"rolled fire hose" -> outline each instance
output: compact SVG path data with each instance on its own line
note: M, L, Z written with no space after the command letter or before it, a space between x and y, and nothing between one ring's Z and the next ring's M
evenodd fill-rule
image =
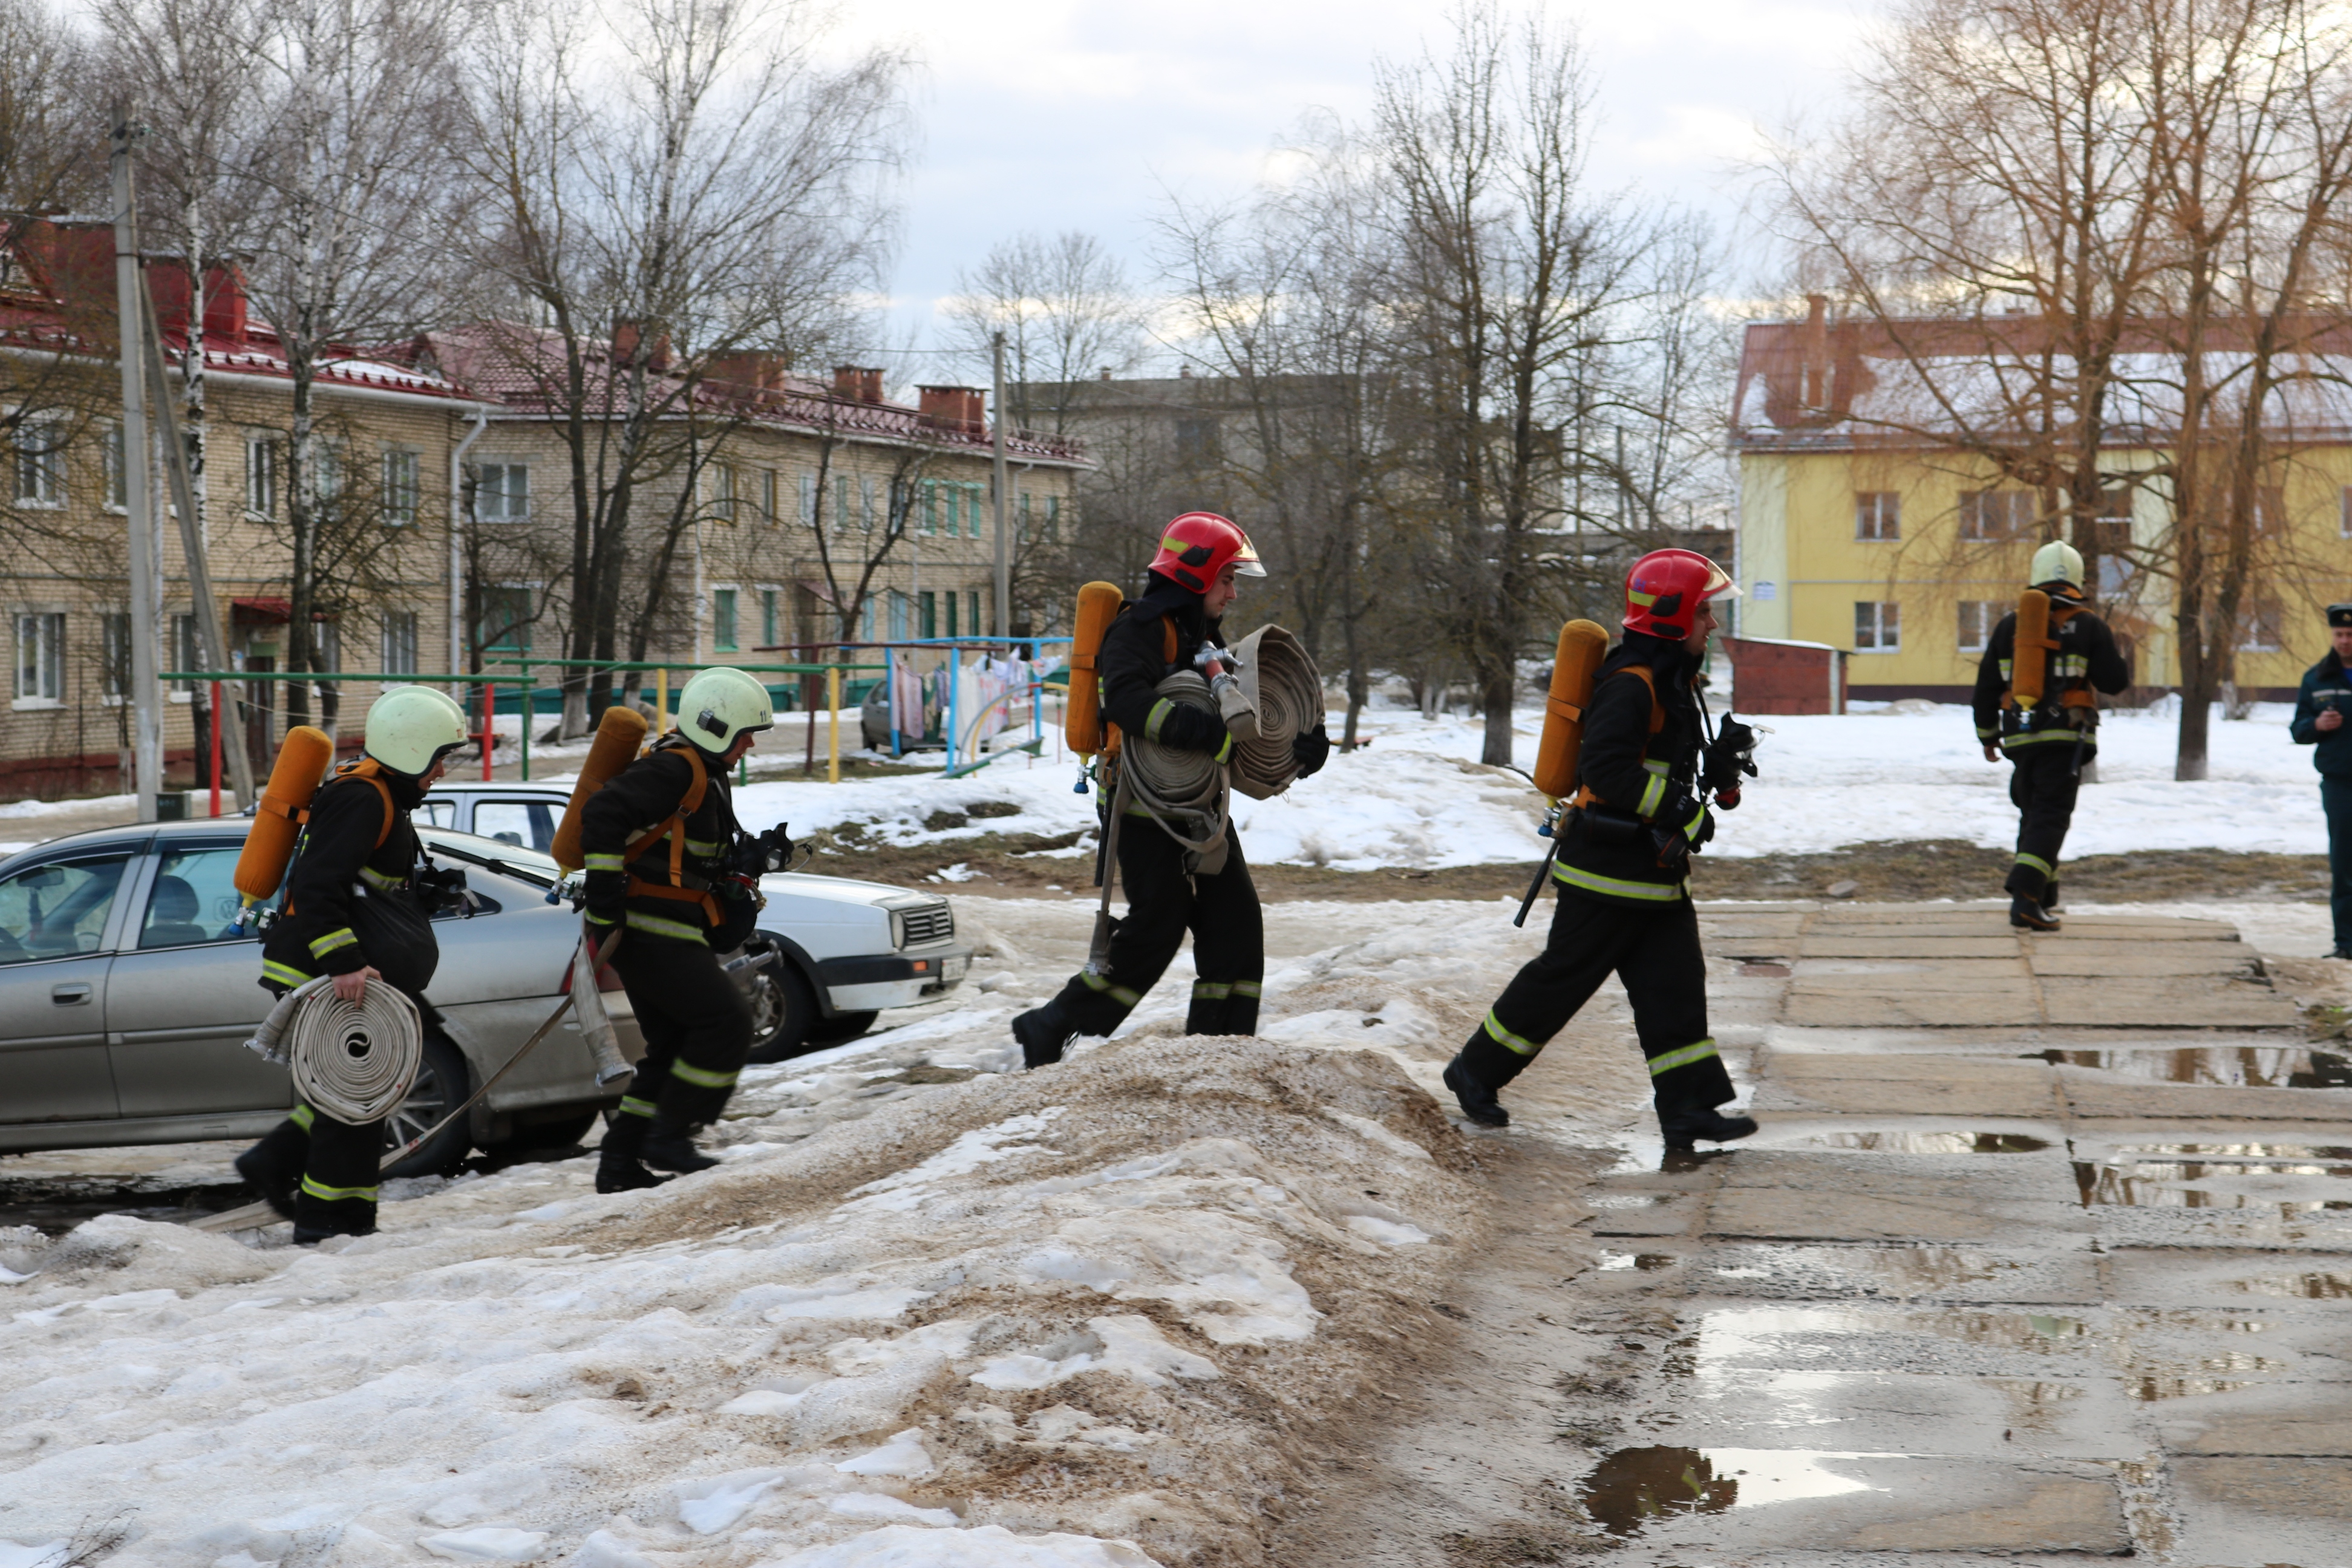
M289 1066L301 1100L338 1121L356 1126L383 1119L406 1097L421 1068L424 1051L421 1021L413 1002L392 984L371 982L359 1003L345 1002L332 993L333 976L320 975L280 999L247 1046L270 1061Z
M1139 734L1128 734L1123 737L1119 769L1131 800L1139 805L1182 847L1202 858L1202 869L1213 871L1221 867L1229 823L1229 787L1226 769L1211 753L1166 746ZM1157 695L1181 706L1196 708L1215 717L1219 710L1205 679L1196 671L1181 668L1164 679L1155 689Z
M1325 720L1320 672L1298 639L1282 627L1268 626L1252 633L1236 647L1239 692L1248 709L1247 718L1227 717L1236 741L1231 766L1233 787L1254 799L1265 799L1283 793L1298 775L1291 743L1298 734L1314 731Z

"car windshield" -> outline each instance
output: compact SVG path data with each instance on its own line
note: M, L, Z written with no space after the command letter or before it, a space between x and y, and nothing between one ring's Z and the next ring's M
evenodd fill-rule
M565 873L551 857L529 848L473 835L436 828L423 828L420 835L431 853L491 869L541 888L553 888Z

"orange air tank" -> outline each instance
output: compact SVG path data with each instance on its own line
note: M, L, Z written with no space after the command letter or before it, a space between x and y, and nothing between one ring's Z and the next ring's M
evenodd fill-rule
M334 743L321 730L301 724L289 730L281 745L234 873L233 884L249 903L274 897L283 881L308 808L334 760Z
M1105 739L1101 718L1097 656L1104 637L1124 604L1124 595L1115 584L1094 581L1078 591L1074 625L1069 689L1065 714L1065 740L1071 752L1089 756L1104 750Z
M1557 800L1568 796L1574 789L1586 714L1597 674L1609 650L1609 632L1594 622L1580 619L1566 623L1559 633L1533 779L1539 792Z
M551 855L566 872L581 870L585 860L581 850L582 817L585 804L603 785L638 757L651 728L649 721L634 709L616 705L606 708L600 719L596 734L551 846Z
M2021 594L2018 605L2011 657L2011 695L2018 710L2032 710L2042 700L2045 692L2049 652L2055 645L2049 634L2050 596L2041 589L2029 588Z

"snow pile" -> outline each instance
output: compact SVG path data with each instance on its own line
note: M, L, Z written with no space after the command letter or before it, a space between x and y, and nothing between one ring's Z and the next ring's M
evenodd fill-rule
M1769 716L1758 779L1707 853L1732 857L1821 852L1874 840L1948 838L1997 848L2015 841L2008 765L1984 762L1965 706L1899 712L1861 703L1847 716ZM1534 830L1544 803L1520 773L1478 763L1484 727L1475 721L1374 708L1360 727L1371 743L1271 801L1234 800L1235 818L1252 859L1360 870L1534 861L1544 848ZM2087 787L2067 847L2071 856L2198 848L2308 854L2324 852L2326 838L2309 749L2294 745L2286 733L2287 705L2261 704L2245 721L2213 721L2209 779L2188 784L2172 781L2178 720L2158 710L2112 710L2103 721L2097 783ZM788 819L799 832L860 823L883 844L948 844L990 833L1087 837L1049 856L1092 856L1095 799L1072 793L1076 763L1010 759L957 781L913 774L831 784L756 782L737 797L743 820L756 827ZM1539 710L1515 715L1514 762L1531 767L1540 722Z
M1397 1059L1427 1076L1482 975L1454 956L1462 999L1416 1016L1406 983L1371 997L1374 966L1336 952L1291 966L1293 1041L1167 1038L1168 984L1133 1035L1039 1074L1002 1074L1009 992L1042 986L1050 966L877 1039L748 1075L721 1168L650 1193L596 1197L588 1160L514 1167L385 1205L382 1235L315 1251L238 1244L116 1215L47 1247L12 1247L23 1278L1 1288L0 1552L24 1564L114 1532L110 1565L565 1563L576 1568L917 1563L1073 1568L1257 1561L1259 1501L1308 1484L1316 1426L1379 1394L1478 1220L1464 1144ZM1347 1013L1342 992L1382 1012Z

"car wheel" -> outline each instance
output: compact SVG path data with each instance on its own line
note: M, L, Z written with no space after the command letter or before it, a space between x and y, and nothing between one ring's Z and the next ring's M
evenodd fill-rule
M470 1073L462 1051L440 1034L428 1032L423 1041L423 1063L408 1096L385 1121L385 1152L387 1155L442 1121L470 1094ZM455 1173L471 1149L467 1120L461 1118L442 1130L415 1152L382 1171L383 1179Z
M754 1022L752 1047L747 1059L753 1063L772 1063L788 1059L811 1048L810 1029L818 1019L814 994L807 981L786 957L780 956L774 963L756 972L756 979L749 993Z
M831 1046L844 1043L861 1037L871 1028L878 1016L878 1012L869 1010L842 1014L829 1019L821 1017L814 1019L807 1032L807 1040L813 1046Z

